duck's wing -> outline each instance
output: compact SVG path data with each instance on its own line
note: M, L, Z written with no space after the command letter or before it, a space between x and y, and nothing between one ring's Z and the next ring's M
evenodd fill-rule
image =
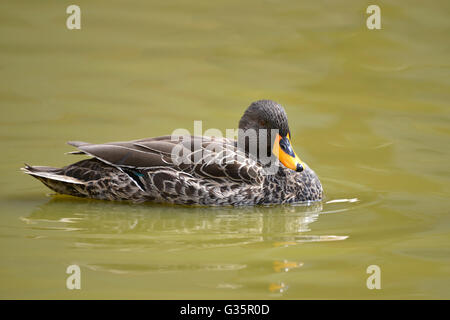
M159 137L123 142L116 142L101 144L93 144L75 141L69 142L69 144L78 148L79 152L92 156L110 165L121 168L129 168L146 170L171 169L182 171L197 178L214 180L221 182L233 182L253 184L261 184L263 177L263 170L260 164L247 156L237 148L236 141L223 138L188 136L163 136Z

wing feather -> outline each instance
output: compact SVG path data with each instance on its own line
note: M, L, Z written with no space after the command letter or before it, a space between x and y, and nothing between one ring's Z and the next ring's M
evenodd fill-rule
M68 142L81 152L94 157L108 164L121 168L136 168L142 170L154 170L161 168L171 168L177 171L184 172L197 178L215 181L232 181L240 183L259 184L263 178L261 165L248 157L238 149L235 141L223 138L189 136L179 137L164 136L160 137L137 140L126 142L115 142L103 144L91 144L84 142Z

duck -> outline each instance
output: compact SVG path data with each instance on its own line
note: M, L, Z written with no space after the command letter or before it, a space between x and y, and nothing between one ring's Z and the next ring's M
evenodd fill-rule
M178 205L225 206L290 204L321 201L323 196L323 188L317 175L293 150L287 115L284 108L273 100L259 100L250 104L241 117L236 139L217 136L199 136L175 134L130 141L95 144L72 140L68 144L78 149L68 154L88 156L88 158L61 168L25 165L21 171L41 181L46 186L58 194L102 200L161 203Z

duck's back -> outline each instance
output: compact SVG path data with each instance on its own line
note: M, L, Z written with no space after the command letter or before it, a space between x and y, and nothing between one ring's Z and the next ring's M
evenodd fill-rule
M238 150L235 141L221 138L199 137L180 137L176 139L169 136L158 137L126 142L118 142L103 144L91 144L83 142L72 142L68 143L80 149L72 154L84 154L94 157L62 168L40 167L26 166L23 170L41 181L47 186L58 193L105 200L131 200L137 202L147 201L183 204L218 205L253 204L260 201L263 178L261 174L261 166Z

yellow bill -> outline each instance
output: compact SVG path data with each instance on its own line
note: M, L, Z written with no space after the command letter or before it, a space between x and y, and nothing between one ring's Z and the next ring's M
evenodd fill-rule
M304 169L305 165L296 154L293 149L291 145L290 137L289 133L285 138L277 134L273 147L272 151L274 155L278 158L283 165L288 168L301 173Z

